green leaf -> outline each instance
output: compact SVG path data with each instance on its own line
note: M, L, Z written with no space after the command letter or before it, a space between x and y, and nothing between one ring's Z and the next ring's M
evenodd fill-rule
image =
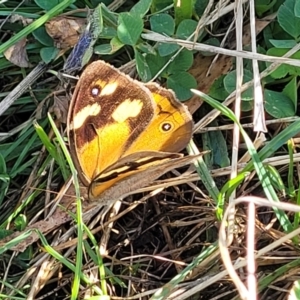
M226 141L221 131L210 131L202 134L203 148L204 152L206 150L210 150L211 152L207 155L204 156L204 160L209 169L211 169L216 165L222 168L230 165L230 161L229 157L228 152ZM213 126L217 126L217 122L215 122L210 125Z
M169 6L169 7L173 4L173 0L152 0L151 8L151 12L153 13L158 12L164 10Z
M168 56L174 53L180 48L179 45L175 44L163 43L158 43L158 47L157 48L159 55L163 57Z
M53 47L54 45L53 40L48 34L44 26L41 26L34 31L32 33L36 40L37 40L42 44L49 47Z
M135 15L125 12L127 13L120 13L118 22L117 33L119 39L123 44L128 45L134 46L137 42L140 37L141 34L143 29L143 20Z
M296 39L299 37L300 33L300 18L296 16L294 11L295 5L298 0L286 0L280 7L278 11L277 18L280 25L283 29L293 37Z
M173 73L180 71L187 71L192 66L194 59L192 51L186 50L188 49L183 49L174 59L169 65L167 68L167 72L172 74Z
M283 93L278 92L265 89L267 90L264 91L265 109L268 113L269 114L275 118L280 119L278 118L290 117L295 115L295 110L294 105L291 99L283 94Z
M196 87L197 86L197 82L195 78L190 74L186 72L177 72L177 73L170 75L167 79L167 84L168 88L170 88L174 90L178 99L183 101L188 99L192 96L192 92L189 90Z
M253 110L254 106L254 101L252 100L250 101L242 101L241 104L241 109L244 113L245 112Z
M203 15L203 14L209 2L209 0L196 0L194 4L194 8L195 12L199 18L200 17Z
M232 71L225 76L224 81L224 85L226 90L229 94L236 90L236 71ZM242 100L247 101L253 100L253 88L251 87L242 93ZM244 70L243 84L244 83L245 83L252 80L253 75L252 74L249 70Z
M191 19L194 5L194 0L183 0L185 1L179 0L174 0L174 4L175 18L176 24L178 24L182 21L186 19Z
M140 0L131 8L130 13L137 16L138 17L143 18L149 10L151 5L152 0Z
M269 41L274 47L279 48L294 48L292 47L296 46L297 42L294 40L281 40L269 39Z
M158 14L150 17L150 26L152 31L162 34L166 35L171 36L174 34L175 28L175 22L173 18L170 15L166 14Z
M269 11L277 2L277 0L256 0L255 3L255 10L258 15L258 16L262 16L265 12Z
M42 59L45 63L49 63L50 62L56 58L60 50L54 47L45 47L40 50L40 55Z
M12 230L0 229L0 240L5 238L6 237L10 235L15 231ZM2 246L1 248L3 248Z
M209 95L210 96L218 100L220 100L222 101L226 99L229 94L226 90L224 85L224 81L225 75L221 75L219 78L214 81L210 88Z
M115 38L111 39L110 43L112 51L111 54L115 53L116 52L123 47L124 47L124 44L117 38L119 37L113 37Z
M204 44L213 46L220 47L220 41L218 39L214 38L210 38L208 39L204 42L202 43ZM214 56L215 54L211 52L207 51L201 51L201 54L204 56Z
M146 60L150 70L151 74L151 78L153 78L164 66L168 60L168 58L157 55L148 54L147 56L146 54Z
M47 11L51 10L53 8L61 2L58 0L34 0L34 1L38 6Z
M110 44L103 44L99 45L94 48L94 53L104 55L109 55L113 54L123 47L125 45L116 37L115 37L111 39Z
M100 35L99 34L99 38L108 39L110 39L117 36L117 32L116 28L110 27L103 27L103 29Z
M140 52L144 53L145 54L151 54L156 55L156 51L153 46L145 42L143 42L138 44L137 43L136 48L140 50Z
M100 45L99 45L94 48L94 52L95 54L104 55L109 55L113 53L112 50L112 48L110 44L102 44Z
M294 12L296 17L300 17L300 2L298 1L296 1L294 8Z
M136 49L135 50L135 55L136 65L137 71L140 77L143 82L146 82L151 80L151 74L149 66L148 66L146 58Z
M298 67L285 64L281 64L277 69L269 75L273 78L279 79L277 78L282 78L289 74L290 75L299 76L300 74L300 68ZM275 48L271 48L267 51L267 55L269 55L281 57L289 51L291 49ZM291 58L300 59L300 51L297 52L291 56ZM267 66L271 64L272 63L266 63Z
M180 38L181 39L186 39L192 35L196 29L198 23L195 21L190 19L186 19L179 23L178 27L176 31L176 37Z
M294 106L294 109L296 112L298 100L297 91L298 87L297 86L297 78L295 77L293 77L285 87L282 92L283 94L289 98L293 102Z

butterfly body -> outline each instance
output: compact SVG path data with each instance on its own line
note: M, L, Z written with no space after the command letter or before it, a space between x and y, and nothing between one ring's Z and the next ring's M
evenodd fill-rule
M108 190L107 197L111 197L110 189L123 185L129 185L131 178L137 181L142 176L150 176L149 168L155 174L155 168L173 159L177 159L182 156L176 153L186 146L192 135L193 125L192 118L186 107L176 99L174 93L154 83L146 84L134 80L103 61L96 61L89 65L82 74L77 84L71 101L68 118L68 130L71 154L78 171L78 175L83 183L89 187L89 198L93 200L103 199L103 194ZM119 197L123 191L115 192L115 197Z

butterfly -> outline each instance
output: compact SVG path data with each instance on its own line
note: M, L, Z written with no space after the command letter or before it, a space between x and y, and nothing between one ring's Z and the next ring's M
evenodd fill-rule
M192 156L185 157L177 152L185 148L192 136L193 130L193 122L192 117L185 105L178 101L173 91L166 89L155 83L149 83L145 84L131 78L109 64L99 60L88 65L78 81L70 104L67 124L71 155L77 169L79 177L83 184L88 187L88 196L90 200L105 204L130 194L137 189L147 185L170 170L190 163L196 158Z

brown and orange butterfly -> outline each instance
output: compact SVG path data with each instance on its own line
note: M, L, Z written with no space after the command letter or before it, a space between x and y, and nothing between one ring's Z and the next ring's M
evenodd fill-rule
M193 123L191 115L185 106L177 100L173 92L154 83L144 84L131 78L103 61L97 61L90 64L83 72L76 86L70 105L68 117L68 131L71 154L81 180L89 189L89 199L106 204L125 196L146 185L170 170L190 163L195 157L185 157L177 153L184 148L192 137Z

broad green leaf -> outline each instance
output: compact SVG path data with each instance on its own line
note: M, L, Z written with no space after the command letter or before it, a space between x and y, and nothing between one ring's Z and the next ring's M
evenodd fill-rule
M175 22L173 18L170 15L166 14L158 14L150 17L150 26L152 31L162 34L166 35L171 36L174 34L175 28Z
M36 40L37 40L42 44L49 47L53 47L54 45L53 40L48 34L44 26L41 26L34 31L32 33Z
M292 47L296 46L297 42L294 40L281 40L269 39L269 41L274 47L279 48L294 48Z
M295 77L293 77L285 87L282 92L285 96L286 96L293 102L294 106L294 110L296 111L298 102L298 97L297 92L298 88L297 83L297 78Z
M201 133L203 145L203 150L209 150L210 152L209 154L204 156L204 160L206 164L209 169L213 169L214 166L225 167L229 166L230 162L226 141L221 131L210 131L202 134ZM213 122L209 125L214 126L218 126L217 122Z
M60 3L60 0L34 0L34 1L38 6L47 11L51 10L53 8Z
M116 52L124 46L124 44L117 38L119 37L113 37L115 38L111 39L110 43L111 47L111 52L112 50L111 54L115 53Z
M174 58L174 59L169 65L167 68L167 72L170 73L174 73L180 71L185 71L189 70L193 63L194 59L192 51L191 51L184 49Z
M210 96L218 100L224 101L229 95L228 90L227 92L224 85L224 81L225 75L221 75L220 77L213 82L210 88L209 95Z
M119 37L115 37L111 39L110 44L103 44L99 45L94 48L94 51L96 54L109 55L113 54L123 47L125 45L117 38Z
M278 11L277 18L280 25L283 29L293 37L296 39L300 36L300 18L295 15L295 10L294 10L296 2L300 2L297 0L286 0L280 7Z
M10 235L15 231L12 230L0 229L0 240L5 238L6 237Z
M294 12L296 17L300 17L300 2L298 1L296 1L294 8Z
M177 73L170 75L167 79L167 84L168 88L170 88L174 90L178 98L178 99L183 101L189 99L192 95L190 89L194 88L197 86L197 82L195 78L190 74L186 72L177 72Z
M151 12L154 13L161 11L167 8L168 7L172 8L171 7L173 3L173 0L152 0L151 8Z
M291 289L289 291L289 299L300 299L300 280L295 280L297 281L293 281L293 285ZM287 272L288 271L286 267L286 266L282 266L286 268L283 269L283 271ZM294 266L290 268L291 270L295 268ZM274 278L271 278L272 282L274 281ZM299 11L300 9L300 8L298 9ZM300 11L299 14L300 16ZM280 275L281 277L281 274Z
M293 102L290 98L279 92L268 90L266 89L264 92L264 99L265 109L269 114L275 118L280 119L278 118L290 117L295 115L295 108Z
M89 27L90 28L86 28L90 31L92 38L92 46L94 45L96 41L99 37L103 30L103 22L102 5L99 4L94 10L92 14L89 18L89 23L87 27Z
M214 38L210 38L208 39L204 42L202 43L204 44L212 46L220 47L220 41L218 39ZM214 56L215 54L211 52L207 51L201 51L201 54L204 56Z
M117 36L117 32L116 28L110 27L108 27L104 26L102 31L99 37L99 38L106 39L110 39Z
M285 64L281 64L277 69L270 74L271 77L276 79L285 77L286 75L290 75L299 76L300 74L300 68L298 67ZM289 51L291 49L275 48L271 48L267 51L267 55L276 56L281 57ZM297 52L291 56L291 58L300 59L300 51ZM267 66L271 64L266 62Z
M194 8L195 12L199 18L200 17L203 15L203 14L209 2L209 0L196 0L194 4Z
M137 71L140 77L143 82L146 82L151 80L151 74L149 66L148 66L146 58L137 50L135 48L135 55L136 65Z
M158 47L157 47L159 55L163 57L168 56L174 53L179 49L179 45L175 44L163 43L158 43Z
M224 85L226 90L229 94L236 90L236 71L232 71L225 76L224 81ZM253 88L251 87L242 93L242 100L247 101L253 100ZM253 77L251 72L248 70L244 70L243 84L244 83L245 83L252 80Z
M143 18L149 10L151 5L152 0L140 0L131 8L130 12L138 17Z
M244 113L245 112L253 110L254 106L254 102L253 100L251 101L242 101L241 104L241 109Z
M49 63L56 58L60 50L54 47L45 47L40 50L40 55L42 59L45 63Z
M151 74L151 78L153 78L159 72L160 72L163 67L164 67L168 60L168 58L157 55L148 54L147 56L146 54L146 60L150 70Z
M258 15L258 16L262 16L264 13L268 11L276 4L277 0L256 0L255 3L255 10Z
M176 31L176 37L180 39L186 39L190 37L195 31L197 27L197 22L193 20L189 19L186 19L179 23L179 24Z
M151 45L145 42L142 42L138 44L137 43L136 48L141 52L145 54L151 54L156 55L156 53L155 48Z
M143 22L142 18L140 18L133 14L129 13L125 12L127 13L120 13L119 16L118 22L117 33L119 40L124 44L134 46L137 42L140 37L141 34L143 29Z
M102 44L100 45L99 45L94 48L94 52L95 54L104 55L109 55L113 53L112 50L112 48L110 44Z

